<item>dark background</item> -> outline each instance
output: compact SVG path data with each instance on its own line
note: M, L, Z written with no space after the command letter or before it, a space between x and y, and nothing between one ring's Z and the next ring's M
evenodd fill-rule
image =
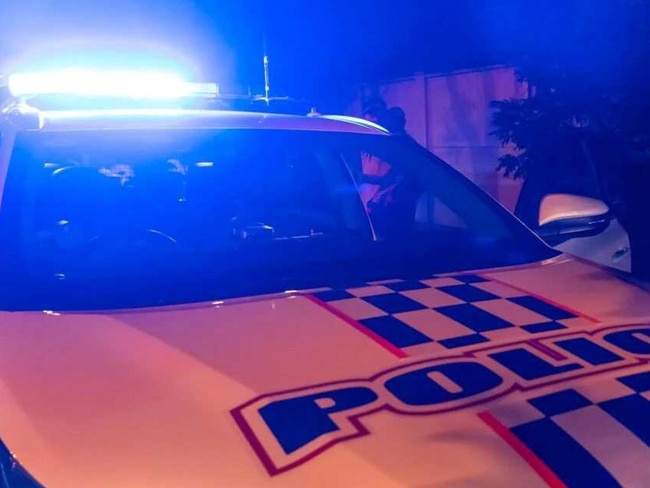
M550 190L539 182L553 182L568 174L578 159L566 157L569 145L580 147L598 169L606 200L631 236L634 260L633 267L650 280L650 192L650 47L650 0L301 0L103 0L0 0L0 72L65 64L110 66L159 67L189 71L188 76L219 82L223 92L263 93L263 47L271 58L271 95L305 98L323 112L341 112L348 108L360 83L392 79L420 72L439 73L498 64L511 64L528 81L535 95L521 101L497 102L499 123L492 124L502 142L513 144L523 152L507 161L506 168L526 177L525 186L533 188L529 214L536 220L536 202ZM523 219L526 212L518 207L516 214Z
M555 51L591 61L588 75L606 78L614 71L620 74L621 53L624 49L627 19L624 2L596 0L572 0L535 2L492 0L355 0L241 0L237 1L139 0L1 0L0 5L0 58L6 71L13 68L16 62L40 56L53 60L57 52L84 53L98 60L106 53L127 59L136 52L155 53L189 62L203 77L219 80L225 90L252 88L255 93L262 90L262 58L264 41L271 60L272 90L274 94L309 98L323 103L344 100L355 83L410 75L416 72L440 72L515 61L522 56L549 56Z

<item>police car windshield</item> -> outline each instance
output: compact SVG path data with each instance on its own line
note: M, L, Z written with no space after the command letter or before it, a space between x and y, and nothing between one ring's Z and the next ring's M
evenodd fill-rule
M411 273L432 274L537 261L555 255L524 227L454 171L423 150L389 137L302 131L246 130L157 130L22 133L17 136L4 194L0 228L5 278L11 276L13 293L5 294L5 308L108 308L191 302L330 285L334 281L381 279Z

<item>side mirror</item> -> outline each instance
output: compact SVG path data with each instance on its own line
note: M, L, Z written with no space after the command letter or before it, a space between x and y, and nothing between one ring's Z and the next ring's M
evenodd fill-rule
M546 196L542 201L540 206L538 235L550 245L554 246L570 239L593 236L602 232L606 229L613 217L607 204L599 200L581 196L566 194L552 194Z
M588 219L603 216L608 214L610 210L608 206L602 201L586 197L567 194L552 194L546 196L541 202L539 214L539 223L540 227L554 222L579 219Z

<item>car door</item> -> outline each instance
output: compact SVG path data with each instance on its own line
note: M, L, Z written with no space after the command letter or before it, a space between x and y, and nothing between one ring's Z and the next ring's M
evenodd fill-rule
M586 138L578 137L564 145L557 158L531 169L524 184L514 213L549 245L559 250L602 265L629 272L631 268L631 254L629 236L609 205L605 203L612 200L606 179L595 159Z
M614 268L627 272L631 272L631 253L629 236L617 218L605 203L601 200L570 194L552 194L544 197L540 206L537 233L545 242L558 250L605 266Z

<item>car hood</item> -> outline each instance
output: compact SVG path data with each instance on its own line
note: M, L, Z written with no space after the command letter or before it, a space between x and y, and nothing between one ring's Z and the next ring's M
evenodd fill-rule
M570 259L515 269L436 277L415 281L394 280L345 289L331 289L188 306L109 313L0 313L0 431L3 441L36 479L48 487L232 486L445 486L603 486L607 482L641 486L650 478L650 367L650 299L646 292L599 269Z

